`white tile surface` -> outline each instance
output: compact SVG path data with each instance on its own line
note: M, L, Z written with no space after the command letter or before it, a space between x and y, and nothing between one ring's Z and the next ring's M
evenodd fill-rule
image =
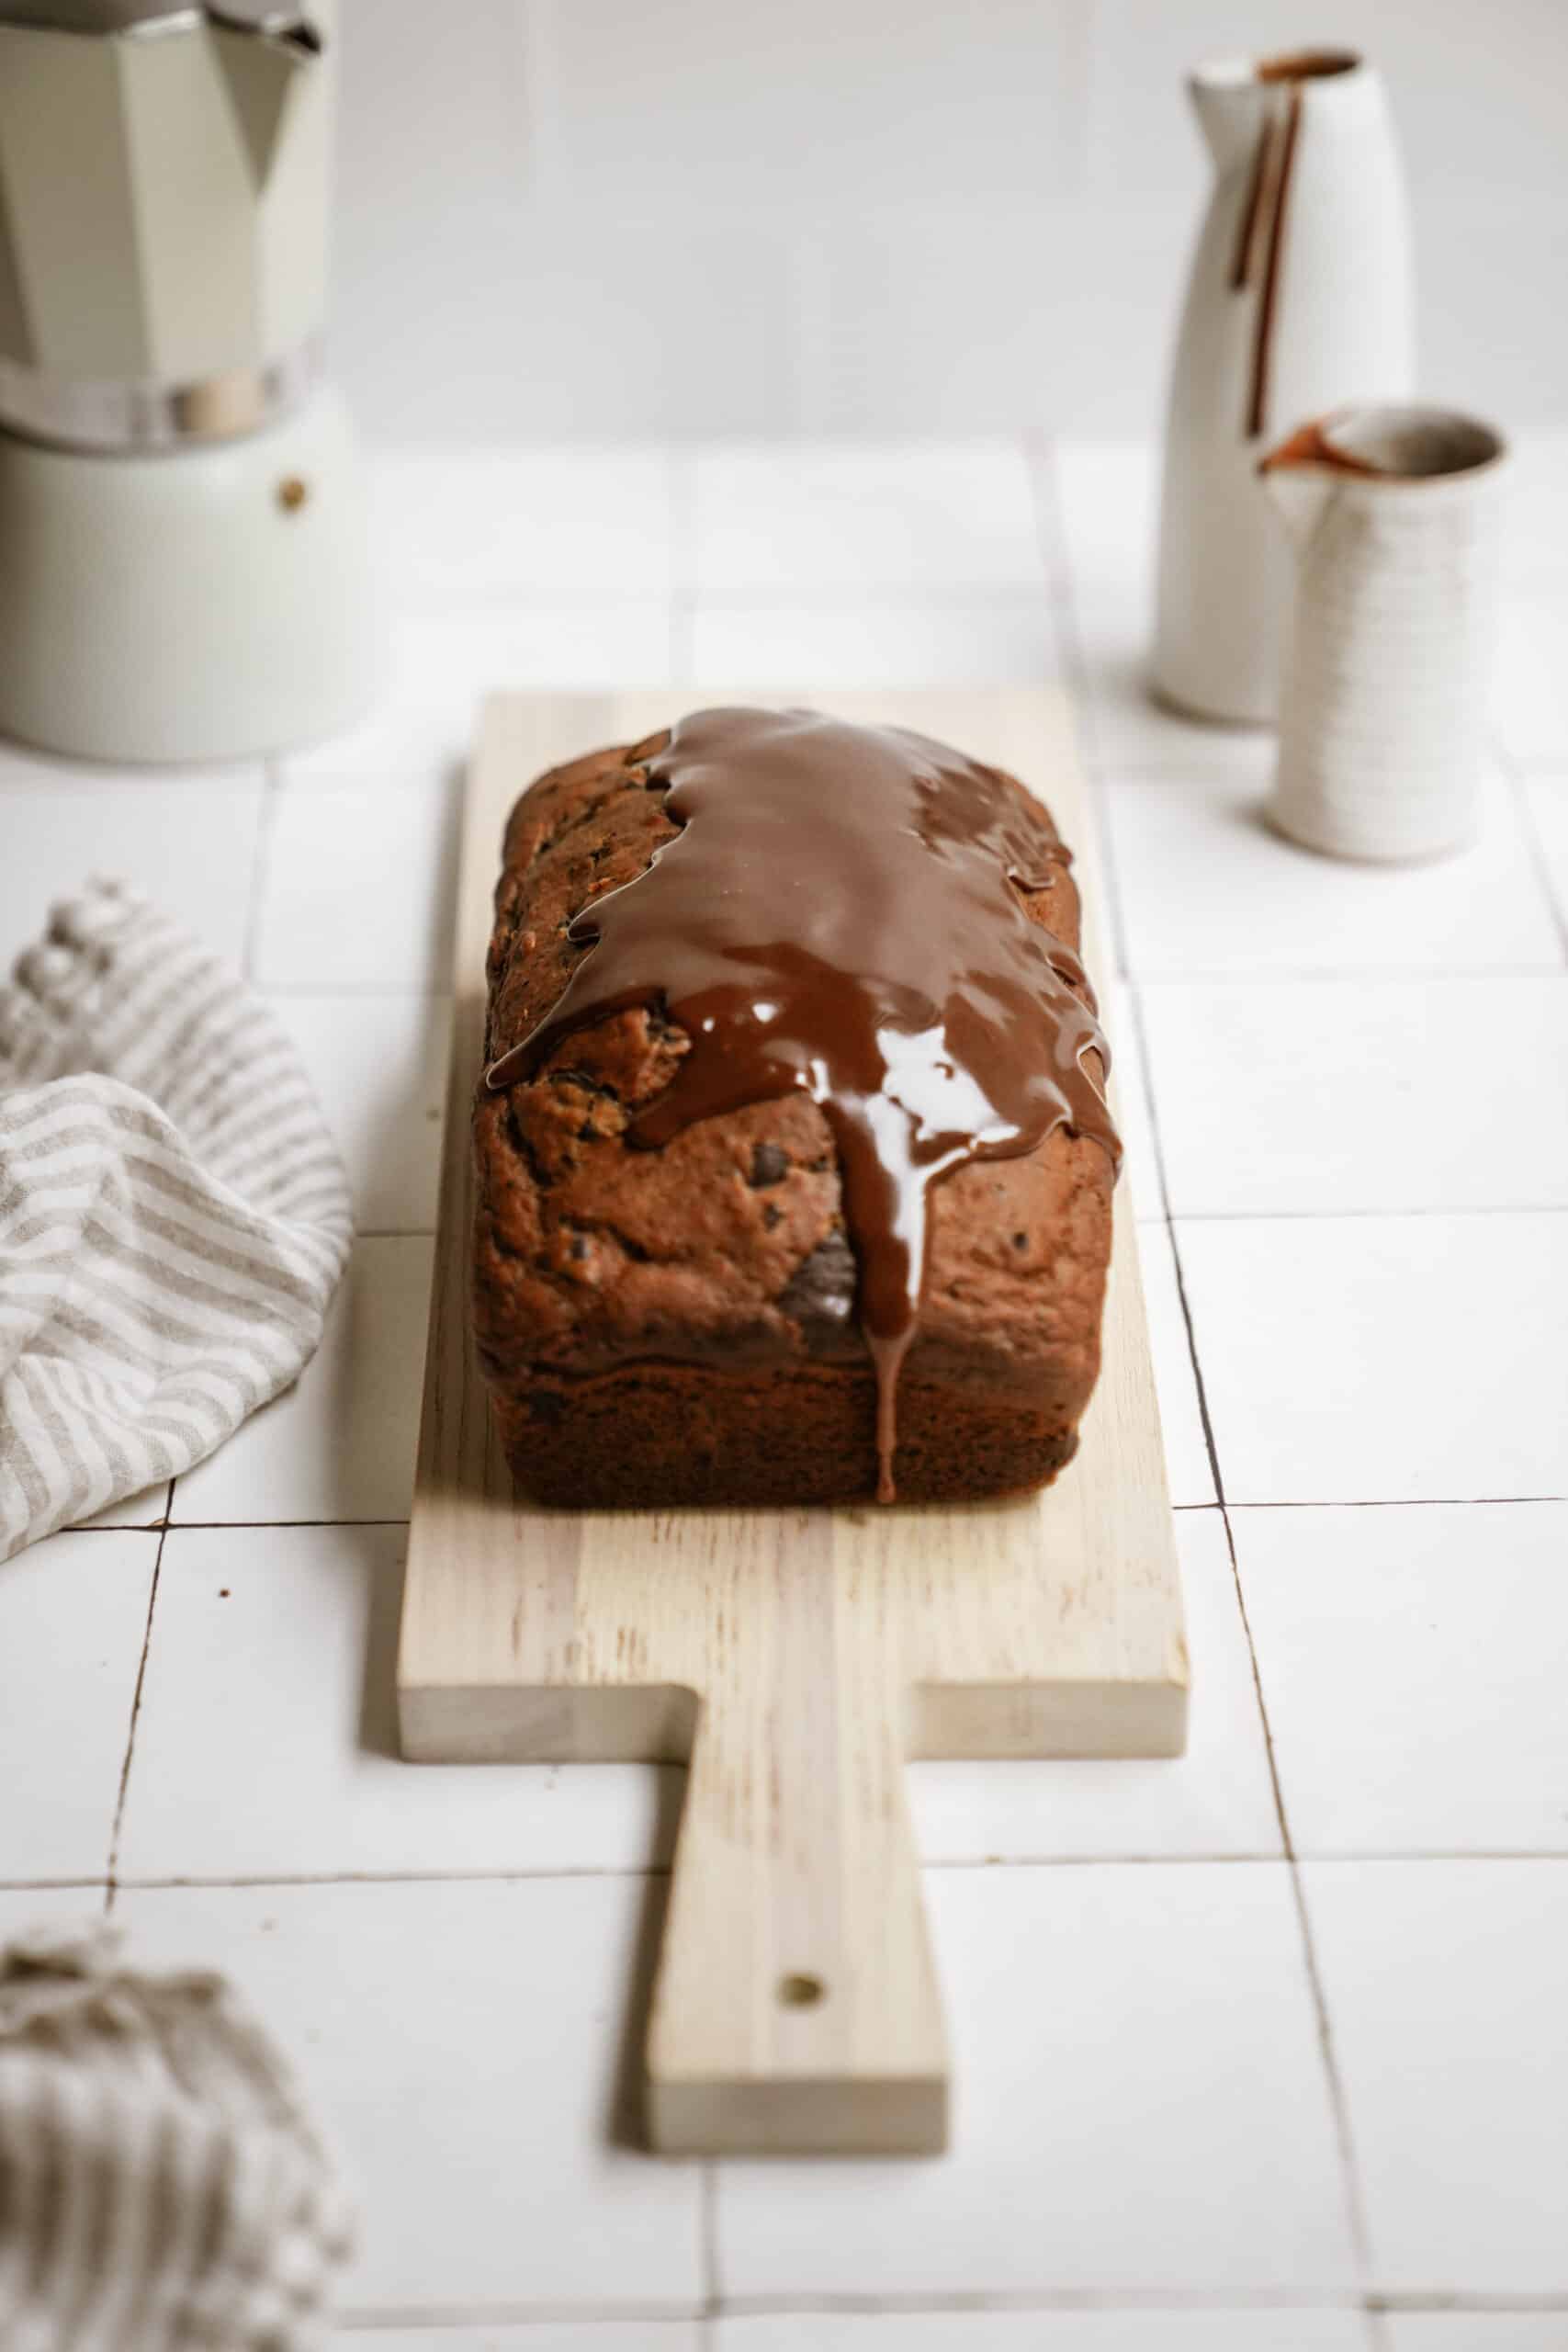
M428 15L412 0L379 0L369 17L350 8L341 17L340 166L334 194L333 355L362 423L374 434L491 447L526 433L584 436L790 430L794 390L787 228L719 206L671 219L669 207L649 205L648 117L625 161L637 186L563 198L552 155L588 172L607 143L597 124L579 154L545 96L540 46L548 16L509 0L467 0L461 41L438 49ZM441 364L413 362L411 334ZM555 193L547 209L532 199L546 186Z
M0 1566L0 1880L43 1880L106 1874L158 1544L154 1534L93 1532L57 1534Z
M703 434L786 434L799 426L795 216L759 220L711 209L697 214L601 196L535 222L521 256L515 243L494 256L483 254L485 224L441 200L451 157L438 151L421 175L407 240L389 243L384 198L378 190L374 252L366 257L380 282L340 272L334 344L346 351L344 383L367 427L392 440L449 441L457 431L479 447L506 446L521 435L594 442L662 433L682 443ZM402 0L378 0L374 47L389 53L388 19L401 19L405 78L419 83L429 55L429 24ZM516 48L538 27L538 10L520 18L513 0L471 0L474 12L502 17ZM409 318L416 313L442 363L428 368L408 366ZM513 148L519 165L533 172L541 157L536 125ZM462 55L473 55L475 26L470 13ZM475 271L484 277L487 300L475 304Z
M96 1886L0 1888L0 1939L6 1941L36 1932L73 1927L104 1915L105 1889Z
M701 687L744 686L798 689L805 681L825 685L1034 683L1055 677L1061 669L1051 611L1043 592L1021 599L1015 596L956 605L909 605L857 601L840 605L699 605L690 616L690 683Z
M1182 1222L1178 1231L1225 1493L1231 1502L1402 1501L1552 1497L1568 1493L1568 1358L1561 1340L1568 1313L1568 1214L1457 1217L1439 1216Z
M1186 265L1190 220L1102 193L1046 198L1023 208L989 194L956 205L944 198L866 207L851 221L816 221L802 241L811 269L802 300L802 424L805 430L859 430L863 433L1015 433L1021 424L1013 385L1029 385L1025 429L1145 434L1159 421L1162 388L1152 367L1152 323L1167 311ZM829 399L818 400L812 361L828 378Z
M576 0L547 8L538 53L545 118L551 127L549 188L569 206L604 191L634 212L653 191L698 212L849 198L852 213L874 191L879 198L917 197L930 187L938 156L963 186L993 188L1021 198L1072 183L1082 62L1076 16L1060 3L1024 10L1005 0L976 0L959 41L942 10L909 10L878 0L848 10L830 0L798 0L786 36L763 0L695 0L660 26L616 0Z
M1494 689L1494 707L1498 731L1506 749L1521 760L1568 760L1568 594L1537 591L1506 598L1503 608Z
M1150 1120L1148 1082L1129 985L1114 978L1107 988L1101 980L1100 990L1103 1018L1112 1049L1117 1095L1117 1122L1124 1154L1120 1182L1128 1187L1135 1217L1141 1221L1164 1218L1165 1209L1154 1129Z
M1550 348L1555 322L1520 296L1520 288L1549 280L1564 248L1568 207L1544 194L1521 203L1516 170L1487 185L1439 164L1427 175L1419 196L1421 254L1453 255L1451 271L1417 262L1417 352L1420 381L1468 390L1459 404L1499 423L1512 440L1515 427L1558 426L1564 413L1560 396L1532 397L1531 382L1543 390L1559 367ZM1427 19L1404 21L1429 56L1444 43L1427 37ZM1564 20L1553 15L1550 26L1556 50L1548 71L1558 75ZM1447 0L1456 26L1473 23L1461 0ZM1507 138L1519 119L1519 109L1509 107L1500 125ZM1450 92L1450 106L1472 113L1473 99ZM1484 393L1475 358L1486 353ZM1510 266L1499 269L1495 256L1506 250Z
M1129 932L1131 969L1140 978L1191 978L1250 973L1276 977L1357 972L1415 973L1561 971L1562 946L1507 791L1496 783L1485 794L1485 833L1474 850L1430 865L1393 870L1336 862L1282 842L1264 823L1258 811L1267 786L1220 772L1217 763L1168 779L1111 782L1107 797L1118 879Z
M1176 1508L1213 1503L1216 1497L1169 1231L1165 1226L1150 1224L1139 1227L1138 1246L1171 1498Z
M1074 597L1093 613L1114 600L1128 607L1128 620L1149 626L1158 520L1159 452L1148 440L1075 440L1055 443L1050 451L1051 490Z
M718 2187L719 2278L729 2295L1025 2293L1093 2288L1110 2299L1210 2293L1222 2279L1232 2295L1331 2299L1353 2281L1328 2107L1296 1919L1284 1865L1193 1863L946 1871L927 1876L960 2088L953 2151L941 2164L754 2165L723 2169Z
M1568 935L1568 767L1547 776L1529 776L1523 787L1531 824L1541 849L1556 909L1564 932Z
M1183 1759L1159 1760L919 1763L911 1767L910 1792L917 1838L924 1860L981 1861L1065 1857L1278 1855L1282 1849L1248 1648L1221 1515L1213 1510L1183 1511L1176 1521L1190 1651L1194 1662L1188 1750Z
M265 989L407 990L438 990L450 985L453 894L456 887L457 806L454 773L440 782L393 789L383 784L286 786L276 800L268 838L254 978Z
M1076 210L1070 198L1021 206L995 196L960 208L917 198L866 206L852 220L811 219L797 223L795 243L797 332L795 407L807 434L885 439L891 435L1017 434L1008 384L1063 372L1059 322L1066 288L1042 278L1036 263L1043 240L1059 246L1061 220ZM1032 276L1035 300L1018 301L1015 288Z
M272 1007L300 1051L349 1172L357 1227L369 1232L418 1232L434 1228L452 1011L451 999L400 990L344 994L278 993Z
M1082 693L1082 725L1091 756L1105 773L1222 776L1250 786L1258 798L1266 792L1274 766L1274 737L1269 729L1202 724L1156 702L1147 684L1153 609L1147 589L1124 583L1094 593L1074 593L1069 606L1077 684Z
M1505 484L1506 519L1504 542L1505 575L1515 587L1568 587L1568 431L1538 431L1516 443Z
M1382 2321L1388 2352L1568 2352L1568 2315L1562 2311L1519 2312L1480 2311L1393 2312Z
M340 2297L344 2312L509 2304L696 2303L700 2296L697 2170L611 2145L628 1989L651 1882L615 1878L122 1892L117 1908L145 1954L226 1969L288 2052L342 2148L363 2203L361 2255Z
M1151 322L1165 311L1185 266L1190 223L1109 197L1044 197L1024 207L981 187L961 205L938 196L868 204L852 218L795 218L797 420L805 433L942 435L1061 429L1098 434L1147 431L1156 422L1162 390L1150 373ZM1014 387L1029 385L1027 414L1021 420Z
M1231 1515L1247 1612L1292 1839L1298 1853L1540 1852L1568 1854L1568 1714L1562 1704L1561 1661L1568 1653L1568 1503L1238 1510Z
M664 684L669 676L670 641L668 600L631 587L605 588L593 599L422 613L403 616L392 627L382 693L361 724L287 758L282 768L288 784L427 785L452 773L469 753L485 695L511 687L587 688Z
M1045 572L1028 467L1018 444L934 445L808 444L732 447L699 451L691 461L694 513L694 587L699 601L843 603L845 589L878 591L886 601L958 600L967 592L1044 586Z
M123 1878L225 1878L643 1869L668 1859L684 1775L641 1766L428 1766L400 1760L395 1718L395 1653L406 1533L402 1527L175 1530L165 1544L118 1863Z
M1568 976L1538 978L1322 981L1272 985L1149 983L1142 992L1143 1013L1172 1213L1183 1216L1568 1206Z
M1562 2182L1568 2175L1568 2046L1562 2030L1562 1987L1568 1975L1568 1871L1551 1860L1310 1863L1304 1873L1314 1939L1324 1980L1368 2214L1375 2283L1387 2291L1464 2291L1517 2298L1568 2295L1568 2239L1562 2229Z
M1260 2312L1101 2310L997 2311L877 2313L784 2313L721 2319L715 2332L715 2352L1370 2352L1365 2321L1358 2312L1291 2310Z
M550 605L668 597L671 586L671 458L663 447L557 447L456 451L447 447L401 447L378 453L373 470L374 512L400 605L408 611L523 602Z
M176 1483L173 1520L179 1522L405 1519L412 1489L428 1307L432 1242L422 1237L373 1237L357 1240L329 1314L321 1347L294 1386L253 1417L218 1452Z
M0 740L0 793L17 788L32 791L98 790L127 795L153 786L181 786L202 791L229 789L255 790L262 784L265 763L255 759L160 767L71 757L13 740Z
M237 967L243 953L263 797L260 769L247 770L243 783L198 774L175 781L173 772L95 771L62 766L44 783L28 771L0 787L0 974L43 931L52 903L73 895L96 874L121 877Z

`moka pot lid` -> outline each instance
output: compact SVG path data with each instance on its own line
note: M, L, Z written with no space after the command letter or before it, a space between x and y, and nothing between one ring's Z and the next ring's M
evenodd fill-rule
M0 25L98 36L152 35L186 29L205 19L231 30L292 42L314 53L322 47L321 33L300 8L271 4L271 0L223 0L223 5L170 6L170 0L0 0Z

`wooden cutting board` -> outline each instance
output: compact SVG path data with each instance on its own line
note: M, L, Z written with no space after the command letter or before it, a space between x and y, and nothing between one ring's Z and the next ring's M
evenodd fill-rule
M638 740L699 700L689 692L592 696L515 695L491 700L468 783L457 922L455 1033L423 1404L398 1669L402 1750L417 1760L683 1759L691 1766L647 2051L649 2135L663 2152L937 2152L946 2142L949 2063L904 1789L906 1758L1168 1757L1184 1746L1187 1672L1173 1534L1128 1188L1119 1186L1101 1374L1073 1464L1043 1496L999 1505L758 1512L559 1513L517 1499L491 1430L468 1335L469 1110L482 1042L484 963L502 829L513 798L542 768L599 744ZM1090 975L1110 977L1095 912L1093 854L1063 695L1035 688L724 697L811 704L852 718L902 722L1007 767L1043 792L1079 863Z

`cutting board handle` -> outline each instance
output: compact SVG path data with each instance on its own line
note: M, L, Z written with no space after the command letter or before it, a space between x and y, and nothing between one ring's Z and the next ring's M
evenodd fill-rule
M881 1629L837 1605L828 1513L798 1528L786 1556L737 1563L729 1600L746 1615L746 1639L720 1645L695 1719L688 1783L649 2039L649 2128L653 2145L668 2153L938 2153L946 2143L947 2056L905 1789L906 1718Z

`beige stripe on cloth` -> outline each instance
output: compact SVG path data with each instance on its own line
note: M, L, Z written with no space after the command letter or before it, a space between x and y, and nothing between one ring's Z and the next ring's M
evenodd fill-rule
M350 1192L328 1129L296 1052L265 1005L199 944L119 886L96 882L52 913L47 936L18 960L11 985L0 990L0 1559L47 1533L191 1467L294 1379L314 1351L351 1242Z

